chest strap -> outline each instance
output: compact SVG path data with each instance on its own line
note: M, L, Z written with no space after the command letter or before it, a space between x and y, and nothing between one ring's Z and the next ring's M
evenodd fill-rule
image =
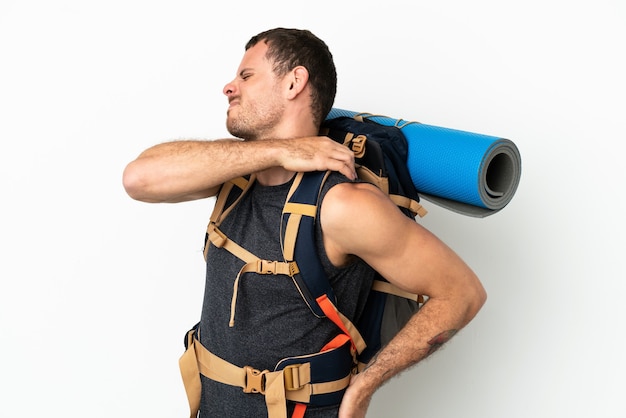
M251 272L261 274L286 275L291 277L300 272L295 261L287 262L264 260L251 253L230 239L213 224L209 224L208 229L208 240L215 245L216 248L223 248L240 259L245 262L239 271L233 283L233 290L229 323L230 327L234 327L237 298L240 278L243 274Z
M337 337L324 347L321 352L309 355L285 358L278 363L274 371L265 370L261 371L249 366L239 367L230 363L207 350L195 336L195 330L191 330L187 335L187 349L179 361L180 368L190 407L190 418L196 418L199 410L201 394L201 383L200 374L208 378L228 385L241 387L244 393L256 393L264 395L268 411L268 418L287 418L286 400L300 404L296 411L304 412L306 405L334 405L339 403L350 381L354 357L348 339L342 335Z
M234 326L238 292L240 279L246 273L254 273L268 275L285 275L292 278L299 273L299 269L295 261L278 261L261 259L232 240L218 228L221 223L250 189L255 180L254 174L248 179L241 177L225 183L218 195L210 221L207 227L204 255L206 261L211 242L216 248L225 249L244 263L234 280L229 323L230 328ZM229 206L227 203L231 197L231 191L235 200ZM308 208L298 209L311 211Z

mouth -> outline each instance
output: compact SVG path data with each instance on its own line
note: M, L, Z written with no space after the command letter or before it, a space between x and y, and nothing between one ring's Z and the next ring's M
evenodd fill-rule
M235 106L239 105L239 100L237 99L231 99L233 100L229 100L229 109L233 108Z
M226 111L226 115L229 116L230 116L232 111L233 111L234 107L235 107L239 104L238 103L234 101L230 103Z

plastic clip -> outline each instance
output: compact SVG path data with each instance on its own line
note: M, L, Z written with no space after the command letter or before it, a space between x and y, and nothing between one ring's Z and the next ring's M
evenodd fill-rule
M246 372L245 388L243 388L243 392L248 393L258 393L265 394L265 374L269 372L268 370L260 371L249 366L245 366L244 369Z

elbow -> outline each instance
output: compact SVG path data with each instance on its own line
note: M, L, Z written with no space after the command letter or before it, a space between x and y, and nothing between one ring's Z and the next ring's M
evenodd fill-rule
M476 311L477 313L487 301L487 293L481 283L479 287L476 298L475 297Z
M486 291L478 279L476 278L473 282L471 286L466 289L466 304L467 302L466 318L467 322L471 321L477 314L486 302L487 298L487 293Z
M147 188L145 179L141 174L141 172L136 166L135 162L130 162L126 167L123 172L122 179L122 183L125 190L128 195L132 198L136 200L143 201L147 201L144 196L146 188Z

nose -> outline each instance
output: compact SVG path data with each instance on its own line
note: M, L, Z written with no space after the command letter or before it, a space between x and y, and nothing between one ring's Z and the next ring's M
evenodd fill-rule
M223 90L223 94L227 96L231 96L235 91L235 86L233 81L231 81L224 86Z

